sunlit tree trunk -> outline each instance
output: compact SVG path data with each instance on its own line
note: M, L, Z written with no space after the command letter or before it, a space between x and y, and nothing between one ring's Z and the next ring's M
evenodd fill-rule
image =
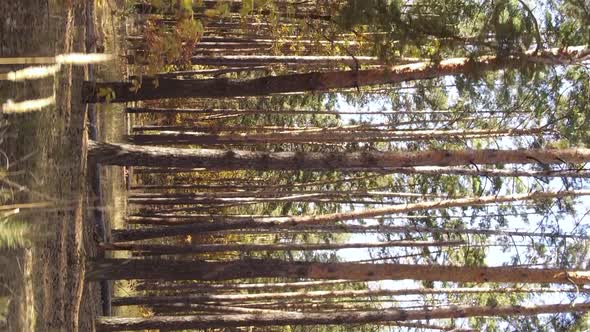
M230 56L220 55L215 56L195 56L190 59L193 65L229 66L251 66L275 64L317 65L324 66L343 65L354 66L358 63L360 65L378 65L384 62L377 57L363 56L357 56L353 57L349 56L282 56L260 55ZM405 59L405 62L413 62L420 61L420 59Z
M576 293L576 289L572 288L563 290L555 288L475 288L422 288L395 290L351 290L317 291L287 292L279 293L239 294L214 294L192 295L150 296L140 296L118 297L113 299L112 303L114 306L135 305L155 305L169 303L200 303L218 301L236 302L251 301L274 300L313 299L320 299L372 297L388 296L423 295L448 294L450 295L469 294L483 294L496 293L500 294L513 293L552 293L569 292Z
M145 145L154 144L178 145L195 144L199 145L216 144L254 144L273 143L277 144L288 143L335 143L368 142L450 140L462 139L489 138L513 136L535 135L548 131L544 128L514 129L480 130L419 130L407 131L373 130L352 129L339 131L327 129L315 131L309 131L304 128L299 131L293 131L266 133L212 133L177 131L162 131L156 134L137 134L125 136L130 143Z
M336 116L341 115L400 115L400 111L352 111L330 110L296 109L273 110L255 109L246 109L194 108L173 108L139 107L129 107L125 109L125 113L136 114L141 114L145 113L152 114L172 114L176 113L185 114L190 114L195 116L204 115L226 115L230 114L247 115L268 115L272 114L295 115L332 115ZM196 132L200 129L204 129L203 127L194 126L189 128L193 128ZM296 129L301 130L302 128L288 127L283 130ZM229 130L233 130L232 127L222 127ZM184 126L179 128L188 128ZM366 127L368 125L362 125Z
M401 168L393 168L382 171L386 173L415 174L436 176L439 175L456 175L471 176L494 177L549 177L582 178L590 178L590 171L578 169L566 169L544 170L540 171L532 170L500 169L484 168L474 169L476 168L458 167L405 167Z
M144 228L119 231L113 230L113 242L138 240L170 236L187 235L202 232L218 231L231 229L264 228L271 228L283 225L315 225L336 223L342 221L361 219L431 209L444 209L454 207L463 207L467 206L505 203L526 200L549 199L590 195L590 191L584 190L575 191L543 192L502 196L488 196L441 200L428 201L417 203L400 204L395 206L318 215L283 217L248 218L231 222L221 222L201 224L172 226L160 228ZM345 228L346 226L337 225Z
M437 63L427 62L395 66L382 69L351 71L317 72L264 77L248 80L211 79L199 80L178 80L162 79L142 82L141 86L135 86L129 82L84 82L82 96L83 101L92 103L105 101L118 102L170 98L208 97L212 98L242 96L258 96L282 93L313 91L325 91L333 89L352 88L363 86L397 83L416 80L428 79L450 75L467 74L504 68L522 67L525 63L560 64L574 63L588 54L585 47L572 47L574 48L542 50L538 52L529 52L521 56L506 57L486 56L473 60L468 58L456 58L444 60Z
M525 149L511 150L432 150L428 151L350 152L315 153L293 152L264 152L233 150L201 149L185 149L158 147L145 147L136 145L104 143L89 141L89 158L98 163L110 165L203 168L210 170L233 170L240 169L263 170L350 170L361 169L366 170L396 167L431 166L454 166L478 164L538 164L584 163L590 161L590 149L545 149L529 150Z
M150 329L188 329L245 326L304 325L339 324L375 324L396 321L441 319L494 316L532 315L552 313L571 312L584 312L590 309L590 304L586 303L578 304L558 304L531 306L454 306L446 308L423 310L398 310L390 309L378 311L311 313L296 313L264 314L207 315L191 316L160 316L148 318L100 317L97 321L97 330L102 331L135 330Z
M189 245L140 244L103 244L102 249L111 250L137 251L149 255L188 254L208 253L234 251L244 252L259 251L280 251L293 250L298 251L325 250L332 250L356 248L377 248L400 247L415 247L458 246L466 243L463 241L429 241L399 240L398 241L378 242L352 243L305 243L299 244L295 243L273 244L211 244Z
M347 280L323 280L321 281L310 281L277 283L225 283L221 284L209 283L191 283L158 285L157 288L164 291L198 291L203 293L223 291L240 290L281 290L314 287L332 287L352 283ZM140 290L148 290L154 286L150 285L144 287L140 284L138 288Z
M590 283L590 272L583 270L548 269L501 267L469 267L426 265L392 264L325 263L301 262L289 262L273 260L245 260L226 262L214 262L171 260L154 259L150 260L102 259L91 263L86 276L88 280L147 279L178 280L201 280L208 281L253 278L278 277L320 279L347 279L357 281L380 280L399 280L406 279L436 281L467 282L479 283L488 282L536 283L551 283L584 285Z

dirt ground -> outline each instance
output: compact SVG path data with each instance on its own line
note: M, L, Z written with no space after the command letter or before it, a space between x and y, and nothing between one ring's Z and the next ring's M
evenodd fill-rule
M7 330L15 331L92 331L95 317L103 314L100 284L84 284L84 269L86 260L97 255L96 246L101 237L96 227L94 211L98 208L106 211L107 230L109 219L121 209L118 197L123 189L121 169L101 169L102 176L100 185L104 195L101 205L93 193L97 191L88 177L89 169L86 159L87 131L89 122L87 105L80 103L80 87L83 80L90 78L121 75L121 70L102 66L65 66L55 79L46 79L21 83L0 83L0 104L10 98L16 101L46 97L56 91L57 105L38 112L16 115L1 115L2 134L0 148L7 155L9 179L23 187L13 191L5 204L32 202L50 202L50 208L22 210L18 217L32 226L30 245L24 248L0 249L0 297L8 297ZM1 0L0 8L0 57L29 56L44 56L106 48L106 52L119 53L118 41L114 37L119 33L123 19L120 0ZM122 115L116 110L110 110L108 114L97 116L100 138L116 138L122 130ZM0 66L0 72L16 68Z

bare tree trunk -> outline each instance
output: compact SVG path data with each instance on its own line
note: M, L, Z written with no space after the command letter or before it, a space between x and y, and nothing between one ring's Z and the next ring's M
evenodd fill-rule
M329 224L344 221L366 218L370 218L392 214L405 213L415 211L431 209L442 209L454 207L505 203L525 200L548 199L563 197L572 197L586 195L590 195L590 191L581 190L577 191L545 192L535 192L528 194L522 194L502 196L489 196L431 201L408 204L401 204L396 206L344 212L311 216L273 217L256 219L252 218L245 220L230 222L172 226L161 228L148 228L117 231L113 230L113 242L131 241L170 236L187 235L202 232L218 231L232 229L265 228L273 228L282 225L312 225Z
M156 205L172 205L195 204L201 204L218 205L227 204L232 206L253 204L260 203L298 202L313 202L317 203L326 202L349 203L360 204L365 203L361 200L355 200L343 198L339 200L338 197L334 197L327 195L316 193L318 194L298 194L282 196L256 197L257 196L245 197L217 197L213 196L181 195L175 197L171 195L167 197L130 197L127 201L131 204ZM374 204L381 203L377 201L367 201L366 203Z
M351 297L353 298L364 297L396 296L415 295L465 294L510 293L553 293L568 292L575 293L578 291L574 288L566 289L544 288L441 288L434 289L429 288L419 288L415 289L389 290L352 290L287 292L279 293L237 294L214 294L192 295L162 296L141 296L119 297L113 298L112 303L115 306L134 305L153 305L173 303L186 303L191 304L215 301L239 302L248 301L277 300L308 299L325 299Z
M425 130L403 131L379 130L354 130L338 131L327 129L315 132L304 129L300 131L275 132L267 133L212 133L177 131L161 131L156 134L139 134L129 135L124 138L131 143L142 145L164 144L169 145L181 145L194 144L198 145L221 144L265 144L300 143L343 143L366 142L415 141L446 140L469 139L516 136L536 135L547 131L547 128L515 129L481 130Z
M558 304L531 306L453 306L446 308L423 310L393 310L348 312L312 313L251 314L183 316L163 316L148 318L99 317L97 321L97 330L102 331L136 330L149 329L187 329L246 326L297 325L346 324L376 324L389 323L396 321L442 319L473 317L498 316L531 315L568 312L584 312L590 309L590 303L583 303L579 304Z
M187 291L187 290L204 292L211 292L231 290L266 290L279 289L277 290L298 288L317 287L335 286L352 283L348 280L324 280L322 281L309 281L280 283L226 283L222 284L206 283L191 283L177 284L161 285L156 288L163 290L170 290ZM143 287L138 287L139 290L149 290L152 286Z
M252 278L277 277L323 279L347 279L357 281L382 280L399 280L406 279L436 281L467 282L479 283L488 282L536 283L551 283L584 285L590 283L590 272L583 270L548 269L501 267L469 267L401 264L318 263L308 262L287 262L275 260L245 260L226 262L212 262L153 259L102 259L89 264L86 276L88 280L149 279L176 280L197 280L210 281Z
M454 75L517 67L527 63L539 63L551 65L575 63L587 54L586 47L573 47L565 49L552 49L535 52L528 52L521 56L502 57L486 56L477 59L461 58L448 59L435 63L430 61L411 64L394 66L383 69L352 71L318 72L265 77L242 81L225 79L181 80L162 79L155 81L147 81L137 88L130 82L84 82L82 89L82 100L89 103L104 102L108 100L112 102L123 102L154 99L173 98L206 97L211 98L241 96L258 96L282 93L313 91L325 91L333 89L354 88L361 86L396 83Z
M392 168L383 172L399 173L402 174L412 174L431 175L435 176L440 175L457 175L472 176L495 177L556 177L579 178L590 178L590 172L586 169L561 169L537 171L531 170L501 169L481 168L475 169L464 167L414 167Z
M567 239L590 240L590 236L568 233L533 232L513 230L487 229L451 228L411 226L367 225L291 225L287 224L270 227L252 228L218 231L205 231L200 233L235 234L263 234L286 233L434 233L457 234L473 234L518 237L538 237ZM181 225L192 224L202 222L219 222L228 221L228 217L221 215L206 215L183 218L183 216L173 217L164 215L160 217L156 216L130 216L126 218L127 223L158 225ZM249 218L248 216L238 217L233 221L238 221L239 218ZM260 218L265 216L251 216L249 217ZM409 219L416 216L406 216ZM429 216L417 216L423 218ZM120 230L115 230L116 234Z
M356 248L377 248L400 247L431 247L440 246L442 247L459 246L466 243L463 241L429 241L397 240L399 241L379 242L353 243L319 243L315 244L307 243L298 244L294 243L264 244L211 244L189 245L140 244L103 244L102 248L106 250L129 251L136 251L141 252L146 255L189 254L209 253L233 251L245 252L260 251L286 251L290 250L297 251L330 250L334 250Z
M125 113L136 114L141 114L145 113L152 114L173 114L175 113L201 115L232 115L236 114L241 115L267 115L271 114L288 115L350 115L401 115L401 111L349 111L331 110L295 109L275 110L253 109L227 109L187 108L166 108L144 107L129 107L125 109ZM192 128L195 130L203 127L196 126L192 127L178 126L175 128ZM300 130L305 128L287 127L282 130ZM411 113L403 112L407 115L420 114L420 111L414 111ZM235 130L232 126L226 129L230 131ZM355 127L365 127L368 125L363 125ZM168 129L174 130L174 127ZM438 111L431 111L435 113Z
M158 192L130 193L129 199L176 199L189 198L218 199L241 198L245 199L256 198L283 198L293 196L300 196L303 198L309 197L334 198L351 197L364 198L446 198L449 196L440 195L401 192L396 192L361 190L340 191L336 190L273 190L271 186L263 187L264 190L235 191L221 192ZM165 187L160 189L172 190L173 189L191 189L193 185L171 185Z
M191 177L191 182L197 182L200 184L179 184L174 186L180 186L184 189L198 189L227 190L245 190L252 191L260 189L272 190L298 188L303 187L315 187L319 186L340 184L349 182L362 181L373 179L384 176L380 174L375 175L355 176L347 176L342 178L304 182L300 182L279 184L268 184L269 179L253 178L222 178L218 179L199 177ZM135 185L131 189L170 189L168 185ZM163 172L170 169L140 169L133 170L139 174L149 174ZM172 169L176 171L181 170Z
M356 66L357 64L362 65L380 65L384 62L377 57L367 56L355 56L354 58L350 56L291 56L251 55L237 56L218 55L214 56L194 56L190 59L193 65L228 66L266 66L270 64L286 64L309 65L331 66L338 65ZM412 58L408 59L402 59L401 63L419 62L421 59L417 58Z
M259 314L280 314L286 312L281 310L264 309L258 308L247 308L234 306L230 306L224 305L224 306L201 304L195 304L173 303L169 303L165 305L159 305L155 306L160 312L161 308L168 309L172 312L176 312L184 310L209 312L234 313Z
M372 199L397 198L415 199L418 198L446 198L449 196L440 195L398 192L372 191L351 190L350 192L334 190L296 190L292 191L282 190L252 190L246 191L216 192L154 192L140 193L134 192L129 195L129 202L140 204L187 204L205 202L209 200L214 203L220 203L236 201L247 201L254 198L268 198L270 202L274 198L280 200L300 199L303 201L316 198L333 199L359 198ZM177 190L193 189L193 185L162 185L157 189ZM153 189L148 186L143 189ZM177 199L179 203L172 203ZM183 198L187 203L182 203Z
M545 149L529 150L525 149L511 150L441 150L419 151L361 152L306 153L300 152L258 152L234 150L199 149L184 149L157 147L145 147L134 145L102 143L89 140L89 158L98 163L111 165L204 168L208 170L234 170L238 169L267 170L373 170L394 167L429 166L454 166L478 164L537 164L585 163L590 161L590 149Z

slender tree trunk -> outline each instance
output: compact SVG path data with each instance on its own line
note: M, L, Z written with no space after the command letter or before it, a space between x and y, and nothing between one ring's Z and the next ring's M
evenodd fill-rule
M546 132L547 128L532 128L530 129L469 130L426 130L404 131L376 130L367 131L359 130L336 131L327 129L323 131L311 132L304 129L299 132L295 131L263 133L215 133L172 131L162 131L156 134L136 134L126 136L126 140L133 144L148 145L155 144L178 145L195 144L199 145L218 144L253 144L272 143L276 144L289 143L336 143L369 142L448 140L517 136L534 135Z
M350 170L358 169L372 170L395 167L430 166L453 166L477 164L542 164L583 163L590 162L590 149L548 149L528 150L524 149L512 150L434 150L426 151L356 152L349 153L341 152L326 153L282 152L258 152L234 150L199 149L184 149L157 147L145 147L134 145L102 143L89 140L89 158L98 163L111 165L204 168L208 170L235 170L239 169L264 170Z
M342 178L314 181L277 184L268 184L271 179L253 178L219 178L191 177L191 181L200 183L199 185L187 184L185 185L194 187L187 187L184 189L202 189L223 190L225 185L227 190L244 190L253 191L259 189L275 190L280 189L285 189L305 187L313 187L339 184L358 181L364 181L377 178L384 175L379 174L375 175L355 176L349 176ZM133 171L138 174L149 174L165 172L171 168L164 168L150 169L138 168ZM131 187L133 189L169 189L164 185L140 185ZM176 172L179 172L186 169L171 169ZM200 187L196 187L203 183L208 183ZM183 184L178 185L183 186Z
M320 204L352 204L375 205L389 205L400 204L400 201L391 201L359 199L353 199L326 197L315 195L296 195L280 197L273 197L259 198L255 197L237 198L224 198L214 199L194 197L176 198L136 198L127 200L130 204L141 205L156 206L165 205L169 206L174 205L196 205L196 206L185 208L178 208L177 211L194 211L193 208L208 207L231 207L242 206L266 203L271 204L294 202L302 202Z
M521 56L498 57L494 56L484 56L474 60L467 58L457 58L444 60L437 63L427 62L394 66L383 69L352 71L318 72L265 77L242 81L223 79L189 80L175 80L163 79L143 82L140 87L134 87L131 82L84 82L82 89L82 101L91 103L108 101L117 102L170 98L211 97L257 96L284 93L308 91L325 91L333 89L352 88L362 86L397 83L422 79L428 79L450 75L466 74L512 67L520 67L527 63L540 63L549 65L574 63L586 56L587 52L586 47L574 47L566 49L553 49L536 52L528 52Z
M288 202L321 202L322 198L332 201L331 197L320 194L305 194L299 195L294 195L269 197L228 197L202 196L180 195L176 197L130 197L127 201L131 204L156 205L172 205L195 204L208 204L212 205L219 204L234 204L238 205L243 204L269 203Z
M525 231L488 229L450 228L411 226L365 225L326 225L294 226L286 225L283 227L248 229L242 229L234 231L222 231L214 233L231 234L271 234L284 232L293 233L413 233L450 234L469 235L473 234L502 236L513 237L537 237L584 240L590 240L590 236L568 233L530 232Z
M163 316L148 318L99 317L97 321L97 330L102 331L135 330L150 329L188 329L245 326L302 325L343 324L375 324L390 323L396 321L462 318L470 317L530 315L569 312L584 312L590 309L590 303L582 303L578 304L558 304L531 306L453 306L446 308L423 310L398 310L390 309L379 311L314 313L250 314L182 316Z
M444 209L454 207L461 207L478 205L508 203L523 200L552 199L562 197L572 197L586 195L590 195L590 191L581 190L577 191L545 192L535 192L528 194L522 194L502 196L489 196L431 201L408 204L401 204L396 206L319 215L311 216L276 217L244 220L231 222L172 226L161 228L154 228L132 229L121 231L113 231L113 242L141 240L146 239L170 236L187 235L202 232L219 231L231 229L266 228L274 228L281 225L313 225L330 224L342 221L370 218L392 214L405 213L415 211L431 209Z
M318 65L324 67L328 66L341 65L353 66L360 65L380 65L384 62L377 57L365 56L357 56L353 57L349 56L280 56L258 55L234 56L218 55L216 56L194 56L190 59L193 65L228 66L266 66L270 64L286 64L309 65ZM421 60L417 58L412 58L408 59L403 59L401 63L417 62Z
M217 192L169 192L163 193L159 192L139 193L133 193L129 195L129 202L144 204L150 204L152 199L154 204L164 204L168 201L187 199L187 204L210 200L219 203L237 201L243 200L246 201L256 198L273 198L281 200L289 200L289 198L300 198L304 200L308 198L347 198L351 197L360 198L446 198L446 196L440 195L436 195L395 192L369 191L363 191L351 190L350 192L333 190L312 190L294 191L255 190L251 191ZM167 190L178 189L189 189L191 188L171 185Z
M590 171L586 169L561 169L537 171L531 170L501 169L497 169L483 168L475 169L464 167L430 167L413 167L393 168L382 171L386 173L415 174L439 176L440 175L457 175L472 176L495 177L547 177L586 178L590 178Z
M178 284L160 285L155 288L162 290L170 290L187 291L187 290L203 292L203 293L212 292L232 290L273 290L295 289L299 288L335 286L352 283L348 280L324 280L322 281L307 281L297 282L275 283L226 283L222 284L204 283L190 283ZM149 286L145 287L138 287L139 290L148 290L155 287Z
M201 198L214 199L237 198L277 198L287 197L284 195L299 196L322 197L331 198L340 197L399 198L446 198L449 196L441 195L400 192L395 192L363 190L352 190L348 191L330 190L287 190L281 191L272 189L272 186L262 187L267 190L234 191L224 192L159 192L131 193L128 197L131 199L148 199L152 198L157 199L169 198L173 199L182 198ZM193 189L191 185L171 185L164 188L159 188L168 190L177 189ZM290 186L284 186L285 189Z
M235 306L221 306L201 304L189 304L189 305L182 303L170 303L163 306L159 305L155 306L159 312L162 308L167 309L171 309L170 312L176 312L184 310L209 312L234 313L259 314L280 314L286 312L281 310L264 309L256 308L247 308Z
M368 297L420 295L434 295L447 294L451 295L468 294L483 294L496 293L500 294L515 293L559 293L564 292L576 293L578 290L571 288L566 290L551 288L439 288L435 289L429 288L418 288L416 289L388 290L358 290L314 291L271 293L245 294L214 294L192 295L160 296L141 296L119 297L113 298L112 303L114 306L137 305L153 305L173 303L183 303L194 304L215 301L240 302L247 301L278 300L309 299L327 299L351 297L353 298Z
M152 114L172 114L177 113L184 114L207 115L215 114L222 115L232 114L247 115L269 115L273 114L286 115L364 115L400 115L400 111L351 111L329 110L315 110L311 109L307 110L301 109L272 110L254 109L243 109L193 108L165 108L143 107L127 107L124 112L131 114L141 114L145 113ZM288 127L283 130L300 130L306 128ZM188 127L190 128L199 129L199 127ZM234 130L231 126L229 130ZM405 112L406 115L412 115ZM187 128L185 125L181 128ZM420 114L419 112L415 114Z
M578 234L539 232L532 232L511 230L450 228L411 226L365 225L294 225L284 225L274 226L271 228L266 227L230 230L205 233L230 234L263 234L286 233L409 233L434 233L457 234L471 234L520 237L538 237L567 239L590 240L590 236ZM222 215L205 215L185 218L181 215L175 217L165 216L130 216L125 219L128 223L137 224L160 225L183 225L207 222L226 222L228 218ZM265 217L263 216L249 216L256 218ZM426 218L429 216L418 216L417 217ZM490 218L499 215L489 215ZM233 221L239 221L239 216ZM406 216L409 218L415 216ZM244 219L249 217L243 216ZM119 232L115 229L115 233Z
M234 215L212 214L193 214L189 215L175 214L166 214L168 213L161 214L147 213L149 214L133 215L125 217L125 221L132 224L151 224L172 225L215 222L224 222L231 221L235 222L247 220L251 220L253 218L265 218L272 217L269 215Z
M287 262L275 260L245 260L226 262L212 262L153 259L149 260L139 259L103 259L90 263L86 276L88 280L147 279L178 280L195 280L212 281L251 278L273 278L278 277L320 279L347 279L357 281L382 280L399 280L406 279L434 281L469 282L477 283L490 282L531 283L551 283L584 285L590 283L590 272L583 270L547 269L500 267L469 267L399 264L320 263L306 262Z
M264 244L211 244L189 245L140 244L103 244L101 247L106 250L129 251L135 251L142 252L147 255L188 254L208 253L234 251L244 252L261 251L285 251L289 250L298 251L329 250L334 250L356 248L377 248L400 247L434 247L438 246L443 247L459 246L466 243L463 241L426 241L401 240L397 241L356 243L322 243L312 244L308 243L298 244L294 243Z
M415 322L395 322L390 324L390 326L411 328L419 330L432 330L439 331L460 332L478 332L479 330L468 328L449 327L441 325L421 323Z

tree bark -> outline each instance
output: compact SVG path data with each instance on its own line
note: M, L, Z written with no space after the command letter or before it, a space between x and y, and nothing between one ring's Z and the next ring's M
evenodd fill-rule
M175 303L182 303L193 304L216 301L238 302L251 301L274 300L313 299L351 298L366 297L397 296L415 295L466 294L479 294L496 293L500 294L513 293L554 293L567 292L576 293L578 290L571 288L566 290L553 288L440 288L435 289L429 288L417 288L415 289L387 290L352 290L287 292L279 293L237 294L213 294L191 295L153 296L141 296L119 297L113 298L112 303L115 306L138 305L153 305Z
M467 282L480 283L488 282L511 283L548 283L584 285L590 283L590 272L585 270L545 269L501 267L469 267L401 264L318 263L308 262L287 262L275 260L245 260L226 262L216 262L149 259L102 259L89 264L86 276L87 280L150 279L175 280L196 280L211 281L253 278L273 278L278 277L320 279L347 279L357 281L382 280L400 280L407 279L433 281Z
M474 317L497 316L518 316L570 312L584 312L590 310L590 303L582 303L578 304L558 304L531 306L453 306L446 308L423 310L398 310L390 309L379 311L314 313L250 314L182 316L161 316L149 318L99 317L97 321L97 330L102 331L136 330L149 329L187 329L233 327L245 326L300 325L345 324L377 324L388 323L396 321L444 319Z
M255 178L219 178L191 177L191 182L197 182L200 184L178 184L181 186L189 186L184 189L191 189L233 190L252 191L262 189L270 190L285 189L304 187L315 187L319 186L340 184L350 182L359 181L363 181L383 176L380 173L375 175L357 176L349 176L341 178L304 182L300 182L276 184L268 184L269 179ZM140 168L133 171L138 174L146 174L161 173L171 169L165 169L160 168L156 169L144 169ZM139 185L131 187L133 189L168 189L167 185ZM186 169L172 169L176 173Z
M535 232L512 230L490 229L452 228L413 226L367 225L344 225L340 224L330 225L293 225L287 224L268 227L252 228L208 232L227 234L235 233L242 234L255 234L266 233L268 234L286 232L293 233L327 233L417 233L472 234L518 237L527 237L566 238L582 240L590 240L590 236L578 234L572 234L541 232ZM159 217L139 216L130 216L126 218L127 223L158 225L180 225L193 224L201 222L223 222L228 220L222 215L207 215L184 218L180 214L178 217L164 216ZM428 218L428 216L416 216L423 218ZM119 229L114 232L119 233ZM208 233L206 231L199 233ZM409 218L414 216L406 216Z
M157 286L155 288L163 290L172 290L185 291L189 290L199 291L204 293L231 290L267 290L276 289L280 290L297 288L320 287L332 286L352 283L348 280L323 280L321 281L286 282L284 283L225 283L221 284L205 283L196 283L174 284ZM144 290L148 290L154 287L148 286L144 287L142 286L137 289Z
M332 224L338 222L359 219L431 209L444 209L454 207L506 203L524 200L551 199L562 197L572 197L586 195L590 195L590 191L586 190L576 191L546 192L535 192L528 194L522 194L502 196L488 196L420 202L422 203L403 204L387 207L310 216L274 217L264 218L253 218L231 222L222 222L203 224L171 226L160 228L131 229L122 231L113 230L112 237L114 242L130 241L172 236L187 235L202 232L220 231L232 229L265 228L274 228L283 225L311 225Z
M319 193L317 194L298 194L282 196L256 197L257 196L243 197L222 197L208 196L186 195L179 195L175 197L171 195L167 197L151 197L147 196L141 197L130 197L127 202L131 204L156 205L173 205L196 204L223 205L221 204L242 205L261 203L297 202L313 202L317 203L324 202L355 203L362 203L362 200L346 200L346 198L340 199ZM366 202L375 204L380 202L371 201Z
M133 199L168 198L174 199L179 198L204 198L213 199L236 198L271 198L276 197L281 198L287 195L295 196L316 195L310 197L338 198L336 197L387 198L444 198L449 197L444 195L425 194L402 192L393 192L370 190L352 190L348 191L330 190L273 190L273 185L261 186L262 190L256 190L249 188L245 191L207 192L156 192L132 193L128 196ZM163 185L156 188L148 186L142 189L163 189L170 190L177 189L181 190L190 189L200 189L194 187L199 185ZM282 188L287 188L291 186L286 185Z
M332 115L336 116L341 115L392 115L399 114L399 111L366 111L364 112L328 110L315 110L311 109L307 110L299 109L275 110L253 109L210 109L168 108L137 107L127 107L124 112L131 114L141 114L145 113L152 114L172 114L177 113L203 115L231 115L235 114L242 115L267 115L271 114L288 115Z
M354 130L335 131L327 128L319 131L309 131L302 127L301 131L276 132L264 133L216 133L173 131L161 131L156 134L137 134L124 136L127 141L134 144L145 145L161 144L170 145L183 145L194 144L199 145L222 144L271 144L294 143L343 143L368 142L415 141L448 140L486 138L516 136L536 135L547 131L547 128L515 129L481 130L421 130L407 131L373 130L366 131L360 130Z
M281 310L264 309L256 308L248 308L224 305L222 306L217 305L197 304L171 303L162 306L158 305L157 308L172 309L169 311L176 312L184 310L182 309L187 309L192 311L215 312L222 312L256 314L260 314L264 313L269 314L280 314L286 312Z
M89 158L95 162L103 164L125 166L142 166L200 168L211 170L236 170L240 169L261 170L353 170L357 169L376 170L393 167L434 166L454 166L478 164L484 165L495 164L542 164L583 163L590 162L590 149L580 149L494 150L490 149L478 150L434 150L426 151L354 152L313 153L295 152L258 152L234 150L200 149L184 149L157 147L146 147L134 145L103 143L89 140Z
M235 56L219 55L214 56L193 56L190 62L194 65L225 66L266 66L270 64L286 64L309 65L329 66L338 65L356 66L357 64L362 65L380 65L385 63L377 57L367 56L357 56L353 57L349 56L293 56L249 55ZM402 59L401 63L408 63L422 61L418 58L412 58L408 59Z
M228 192L217 195L214 193L189 193L185 192L167 193L135 193L129 196L128 201L129 204L145 205L186 205L190 204L235 206L262 203L295 202L334 203L365 204L373 204L382 205L401 204L403 198L423 198L432 197L445 198L445 196L439 195L424 195L407 193L365 192L366 193L352 191L349 196L343 193L324 191L276 192ZM400 198L395 200L392 198Z
M104 102L108 100L112 102L123 102L169 98L188 98L205 97L209 98L247 96L259 96L282 93L313 91L325 91L333 89L350 88L373 85L398 83L415 80L428 79L450 75L467 74L513 67L519 67L527 63L538 63L551 65L576 63L588 54L586 47L571 47L566 49L552 49L535 52L527 52L521 56L498 57L494 56L484 56L476 59L462 58L449 59L434 63L429 61L412 64L394 66L383 69L352 71L319 72L271 76L241 81L224 79L184 80L162 79L144 82L137 88L130 82L84 82L82 88L82 101L89 103Z
M465 167L406 167L402 168L395 168L389 169L385 172L405 174L416 174L437 176L440 175L456 175L471 176L494 177L552 177L583 178L590 178L590 171L586 169L561 169L537 171L531 170L501 169L495 169L485 168L473 169Z
M377 248L400 247L434 247L438 246L443 247L459 246L466 243L463 241L426 241L400 240L398 241L355 243L316 243L318 244L306 243L299 244L293 243L263 244L211 244L189 245L140 244L116 244L110 243L101 245L102 249L114 251L137 251L149 255L186 254L192 254L222 252L235 251L243 252L262 251L286 251L290 250L297 251L330 250L334 250L356 248Z

